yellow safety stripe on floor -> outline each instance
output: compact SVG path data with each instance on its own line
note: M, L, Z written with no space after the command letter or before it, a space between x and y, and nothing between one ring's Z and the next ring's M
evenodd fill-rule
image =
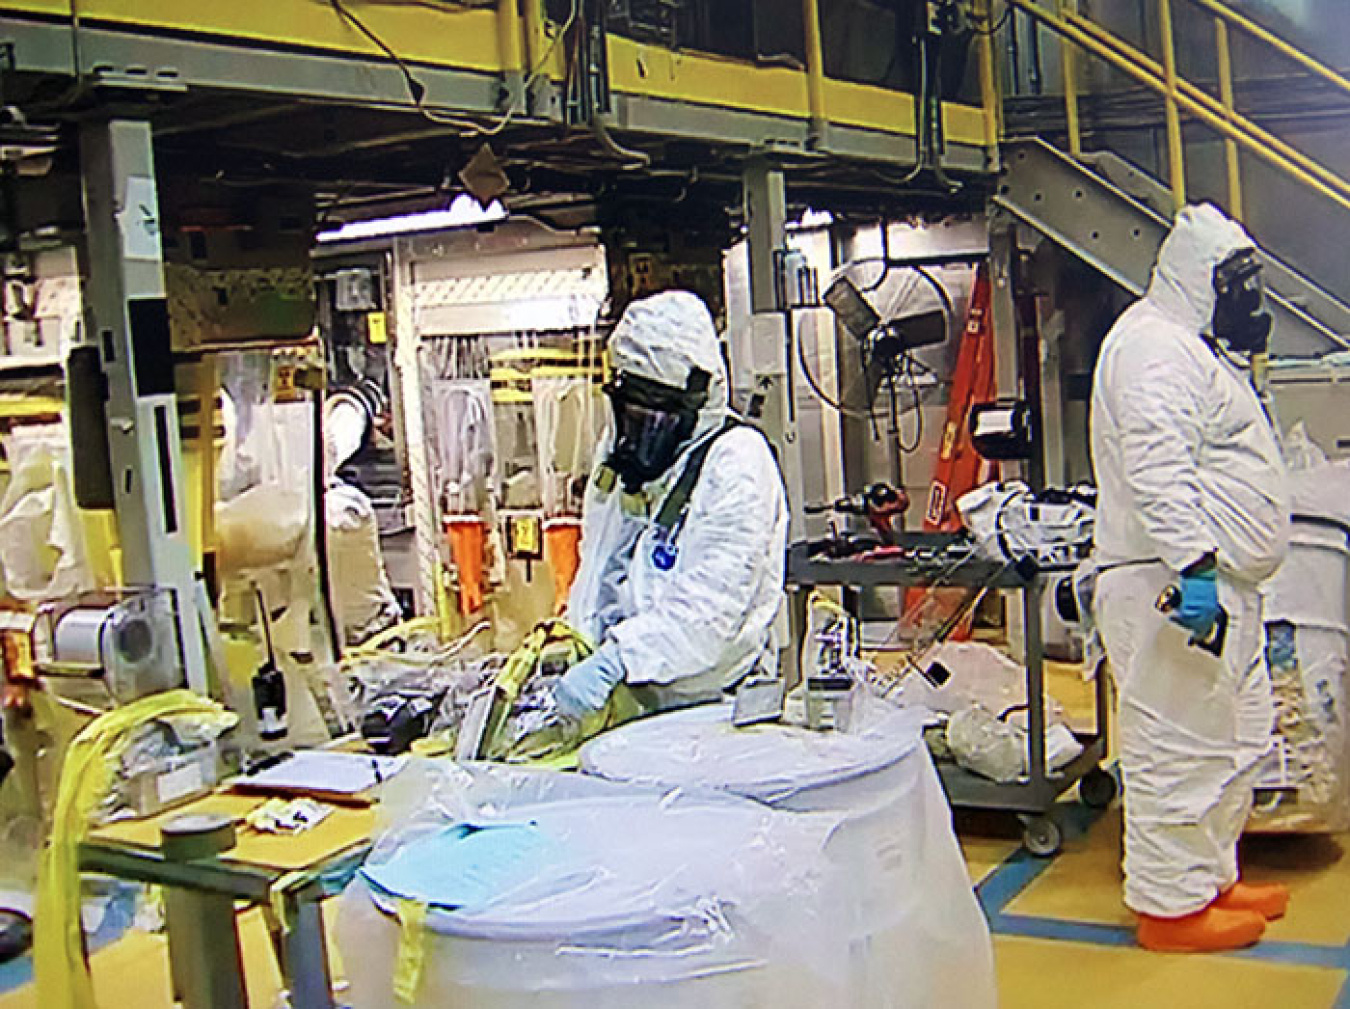
M50 836L41 860L34 926L34 961L39 1005L46 1009L96 1009L91 977L84 958L80 913L79 845L85 837L93 811L107 794L122 756L136 728L155 719L194 715L207 720L238 720L218 704L186 690L175 690L145 698L100 716L84 728L71 743L62 768Z

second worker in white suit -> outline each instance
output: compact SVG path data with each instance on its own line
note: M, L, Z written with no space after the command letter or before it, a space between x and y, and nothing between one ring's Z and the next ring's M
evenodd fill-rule
M1092 406L1092 455L1098 483L1096 616L1118 689L1120 757L1125 787L1125 903L1139 915L1138 940L1149 949L1197 951L1242 947L1260 939L1266 920L1284 914L1287 891L1240 882L1236 846L1251 807L1254 769L1270 745L1273 713L1259 586L1280 564L1287 549L1289 517L1286 474L1276 434L1251 381L1246 357L1264 351L1272 320L1263 310L1257 250L1245 230L1210 205L1184 208L1162 248L1146 296L1122 314L1105 341L1096 370ZM1170 585L1180 594L1171 615L1160 613L1156 602ZM1223 639L1217 656L1201 646Z

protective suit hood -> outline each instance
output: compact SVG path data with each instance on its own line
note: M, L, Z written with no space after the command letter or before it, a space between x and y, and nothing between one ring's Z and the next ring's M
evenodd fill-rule
M684 387L693 368L700 368L711 376L706 403L700 412L693 440L721 426L728 413L728 376L717 333L709 310L699 297L687 291L672 291L653 295L629 304L610 337L609 348L614 371L634 374L678 388Z
M1240 225L1230 219L1210 203L1185 207L1177 216L1174 227L1161 247L1146 297L1158 310L1189 331L1209 334L1216 300L1213 282L1213 270L1237 251L1256 248L1256 244Z

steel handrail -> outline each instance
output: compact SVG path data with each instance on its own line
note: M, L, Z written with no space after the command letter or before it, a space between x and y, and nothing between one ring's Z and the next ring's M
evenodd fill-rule
M1219 0L1190 0L1190 2L1204 8L1214 15L1275 49L1284 56L1350 94L1350 79L1295 46L1258 23Z
M1184 78L1178 77L1174 85L1169 87L1164 67L1092 21L1072 11L1057 14L1030 0L1009 0L1010 4L1025 12L1060 35L1162 95L1167 103L1185 110L1229 140L1235 142L1273 165L1302 184L1336 203L1344 209L1350 210L1350 182L1250 121ZM1179 177L1172 180L1174 194L1179 191L1184 197L1184 185Z
M1222 116L1237 129L1249 134L1253 142L1266 145L1310 174L1321 179L1325 184L1343 191L1343 195L1350 197L1350 182L1226 105L1198 86L1183 78L1177 77L1176 91L1207 107L1213 114ZM1090 34L1104 45L1112 47L1124 60L1132 60L1156 77L1165 81L1163 68L1149 56L1090 20L1078 14L1070 14L1068 18L1069 22Z

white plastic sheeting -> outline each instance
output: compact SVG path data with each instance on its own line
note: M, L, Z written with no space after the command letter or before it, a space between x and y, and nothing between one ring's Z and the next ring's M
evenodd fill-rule
M839 870L822 852L839 819L826 815L788 815L725 794L621 785L575 774L495 768L442 772L439 784L427 783L428 765L415 762L392 782L384 804L400 824L383 837L367 864L374 879L398 855L429 856L417 851L455 824L531 826L544 840L513 852L546 851L524 876L517 865L483 871L504 881L498 892L482 891L475 903L454 909L430 906L423 927L403 927L384 911L395 904L364 881L351 887L342 900L336 932L351 985L347 1000L356 1009L394 1005L396 981L418 1007L471 1006L477 1009L628 1009L638 1004L661 1009L741 1009L750 1005L792 1009L863 1005L852 998L853 965L846 939L858 914Z
M947 1007L978 1009L996 1004L990 937L967 876L938 776L921 738L924 712L902 710L867 696L849 733L821 733L777 724L735 729L727 705L693 708L635 722L595 739L581 751L581 770L615 780L713 788L761 800L782 811L834 814L842 819L826 850L846 886L846 904L853 909L847 933L850 975L846 995L819 1004L858 1009L911 1009Z
M1288 559L1263 588L1267 649L1276 713L1276 744L1257 781L1257 803L1248 829L1263 832L1323 832L1350 829L1350 733L1347 726L1347 678L1350 667L1350 464L1328 462L1298 427L1287 438L1295 516Z
M6 592L23 602L34 603L64 597L92 587L92 578L86 562L82 532L70 482L69 448L62 425L45 425L14 430L5 441L11 477L0 501L0 567Z

